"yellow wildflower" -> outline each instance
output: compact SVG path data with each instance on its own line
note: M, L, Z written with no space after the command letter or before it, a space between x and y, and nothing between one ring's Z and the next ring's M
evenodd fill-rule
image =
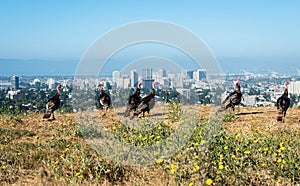
M263 151L268 151L270 149L267 147L263 149L265 150Z
M208 179L205 181L206 185L211 185L213 183L212 179Z
M198 166L195 166L194 170L197 171L200 169L200 166L196 165Z
M280 147L284 145L284 142L281 142L280 145Z
M279 163L283 162L282 161L282 159L280 158L276 161Z
M160 163L164 161L162 160L164 159L160 158L155 162Z
M226 146L225 145L224 150L228 150L228 146Z
M284 145L283 147L282 145L280 148L281 151L284 151L285 149Z
M248 154L252 153L249 151L245 151L244 154L248 155Z
M190 181L189 186L193 186L193 182L191 182Z
M224 167L221 163L219 166L220 171L221 170L225 168Z
M75 175L77 178L80 174L80 172L77 172Z
M222 154L218 155L220 156L220 160L223 160L224 159L224 155Z

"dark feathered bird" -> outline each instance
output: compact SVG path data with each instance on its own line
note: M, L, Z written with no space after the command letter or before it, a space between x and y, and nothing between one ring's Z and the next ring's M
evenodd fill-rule
M287 111L290 106L290 98L288 96L288 88L289 82L287 82L283 85L285 85L285 89L283 95L278 98L277 100L276 107L277 105L278 115L277 120L279 121L283 121L284 123L284 119L286 115L286 113Z
M43 117L44 118L50 118L51 114L52 116L52 120L55 120L54 113L54 111L58 109L60 105L60 97L59 99L60 94L60 90L62 86L63 85L58 85L57 88L57 92L53 97L49 99L46 105L46 111Z
M154 100L155 96L155 87L157 83L158 82L153 82L152 87L152 88L151 92L147 96L143 98L137 107L134 113L134 116L138 116L139 114L143 113L143 118L146 111L149 115L150 109L152 109L154 107L155 99Z
M242 97L241 89L240 84L240 77L238 77L236 83L235 87L235 91L229 94L224 101L223 101L221 106L224 111L225 108L225 110L229 108L233 108L232 109L234 112L234 107L239 104L241 103Z
M127 108L124 115L125 117L130 116L130 112L135 111L141 101L140 91L142 83L139 83L137 88L134 94L129 97L128 102Z
M98 85L100 88L100 95L98 99L99 102L103 109L103 110L107 111L108 109L111 105L111 99L109 95L105 93L103 89L103 85L101 83Z

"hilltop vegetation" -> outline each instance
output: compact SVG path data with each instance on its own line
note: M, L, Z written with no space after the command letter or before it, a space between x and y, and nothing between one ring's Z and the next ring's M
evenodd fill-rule
M110 161L92 148L82 136L79 123L75 119L74 114L57 114L57 120L52 122L41 120L42 115L34 113L23 115L16 115L0 114L0 184L46 184L50 185L63 184L82 184L86 185L97 184L108 185L113 184L146 185L208 185L212 184L217 185L292 185L300 183L300 136L299 109L292 109L288 111L286 123L276 123L276 113L275 108L243 108L237 109L236 115L226 114L223 123L214 135L211 143L204 137L208 126L210 107L182 106L174 102L167 105L156 105L150 117L158 116L162 119L157 121L150 131L140 131L132 129L118 120L122 115L124 108L117 110L111 110L109 115L102 118L108 131L118 140L130 144L143 147L164 142L181 124L183 111L193 110L198 120L194 127L192 136L188 139L188 143L173 156L169 158L158 156L154 164L143 167L127 166ZM86 128L85 132L95 137L101 135L101 131L93 130ZM138 123L144 125L141 118Z

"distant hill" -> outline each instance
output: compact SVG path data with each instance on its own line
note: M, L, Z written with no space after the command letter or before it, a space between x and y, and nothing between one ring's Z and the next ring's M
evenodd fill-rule
M31 59L27 60L15 59L6 59L0 58L0 75L5 76L20 75L18 76L35 75L74 75L77 67L81 59L65 60L49 60ZM236 74L241 73L244 71L250 72L256 74L270 74L274 72L281 74L298 75L296 68L300 69L300 60L295 58L279 59L256 59L234 58L217 58L218 62L220 65L222 72L227 73L234 73ZM132 68L136 68L142 65L140 64L124 64L125 60L123 61L119 61L113 62L104 66L103 71L101 75L110 76L113 70L120 70L128 71ZM172 70L170 65L167 69L173 71L179 71L179 67L186 67L187 62L180 59L178 59L178 66L174 65ZM160 68L165 68L165 66L161 65ZM188 66L191 68L196 68L194 67Z

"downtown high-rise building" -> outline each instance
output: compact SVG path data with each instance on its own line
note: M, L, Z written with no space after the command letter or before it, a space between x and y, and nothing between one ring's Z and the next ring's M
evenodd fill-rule
M11 83L14 90L18 90L19 88L19 77L17 76L12 76L11 79Z
M300 95L300 81L294 81L293 83L292 81L288 87L288 92L291 94L296 95Z
M117 81L121 76L121 75L120 71L113 71L112 75L112 79L115 84Z
M207 71L204 69L199 69L193 72L193 79L197 81L202 81L200 80L206 79L206 75Z
M136 70L131 70L130 73L130 87L133 87L131 88L136 87L137 87L138 83L138 74Z
M142 79L147 80L153 79L153 69L151 68L145 68L147 69L142 69Z

